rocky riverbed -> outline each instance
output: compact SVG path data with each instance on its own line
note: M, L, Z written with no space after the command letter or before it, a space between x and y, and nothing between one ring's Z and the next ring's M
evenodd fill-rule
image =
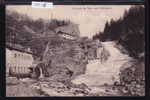
M84 83L76 85L71 83L64 83L48 79L44 79L36 80L27 78L16 80L18 79L14 78L10 77L12 78L7 78L6 96L9 97L38 97L53 96L51 97L60 96L117 96L121 95L117 89L118 88L112 87L114 86L109 86L89 87L85 84Z

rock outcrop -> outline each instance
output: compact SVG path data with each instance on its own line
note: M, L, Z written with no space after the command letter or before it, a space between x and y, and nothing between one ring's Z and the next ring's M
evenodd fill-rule
M124 65L124 68L121 69L120 76L120 84L124 87L121 90L124 94L134 96L144 96L145 94L145 68L144 61L143 57L139 60L135 60Z

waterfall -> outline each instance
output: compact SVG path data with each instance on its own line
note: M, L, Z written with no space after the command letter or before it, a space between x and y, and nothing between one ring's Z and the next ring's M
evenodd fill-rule
M102 85L106 83L109 84L113 84L114 81L119 80L119 79L118 75L120 71L120 67L130 59L130 57L128 55L122 54L120 50L119 49L115 47L115 43L113 42L102 42L102 44L104 47L109 53L110 54L108 58L105 62L102 63L100 59L90 61L86 68L86 73L77 77L77 78L71 81L76 84L84 83L90 86Z

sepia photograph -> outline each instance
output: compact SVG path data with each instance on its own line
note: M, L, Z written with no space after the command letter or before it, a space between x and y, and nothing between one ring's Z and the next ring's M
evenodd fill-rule
M35 8L30 5L6 5L6 10L5 27L6 35L6 97L70 97L107 96L145 96L145 30L145 9L144 5L55 5L49 8Z

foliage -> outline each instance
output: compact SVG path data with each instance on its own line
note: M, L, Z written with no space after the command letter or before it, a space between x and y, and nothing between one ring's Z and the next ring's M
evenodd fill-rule
M47 35L52 35L51 31L54 31L54 29L60 26L66 25L72 23L71 21L67 20L59 20L55 19L49 20L51 21L45 20L40 18L36 20L31 19L30 17L24 14L20 14L16 12L7 10L6 13L6 41L9 42L19 44L25 47L27 47L31 48L32 52L38 55L39 56L41 56L46 46L47 41L49 41L49 39L46 39ZM44 34L46 32L49 34ZM25 28L26 27L28 28Z
M117 43L122 45L129 53L130 56L136 58L138 58L139 54L143 52L144 52L144 31L145 19L144 21L145 16L145 12L144 7L140 6L132 6L127 12L126 10L123 17L115 21L113 19L109 22L106 22L105 27L103 32L100 32L94 36L93 35L93 39L97 39L97 38L101 41L117 41Z

